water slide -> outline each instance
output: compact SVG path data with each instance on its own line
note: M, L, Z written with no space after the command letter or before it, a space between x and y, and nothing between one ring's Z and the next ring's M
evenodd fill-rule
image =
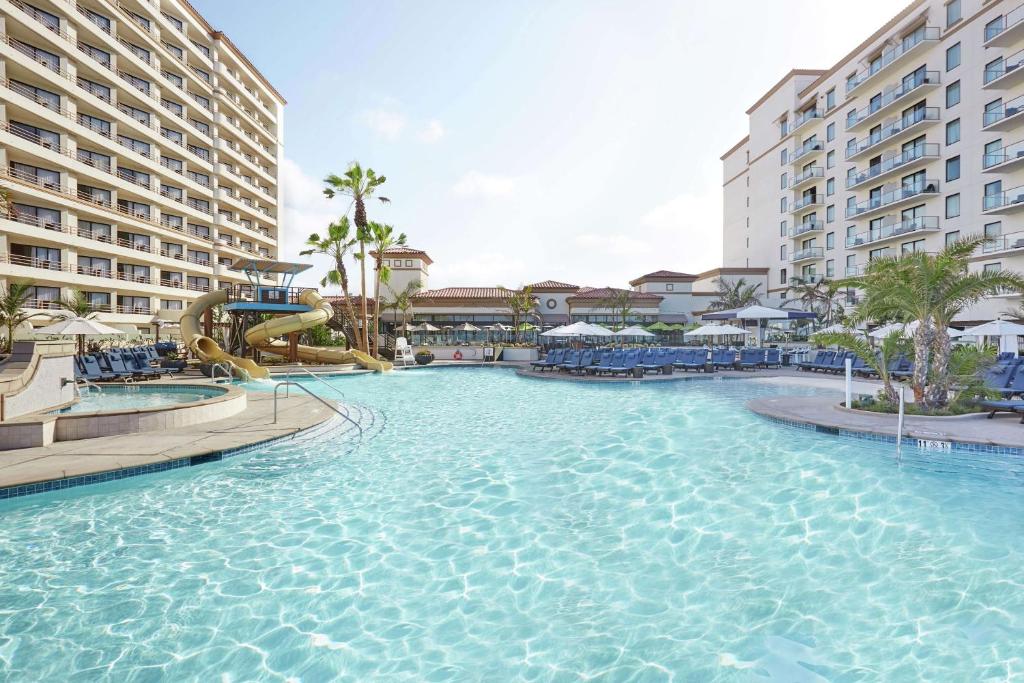
M182 337L188 347L202 360L212 362L227 362L239 374L257 378L268 378L269 373L267 369L256 364L253 360L232 355L223 350L214 340L201 334L200 319L207 308L226 303L228 293L224 290L216 290L201 296L188 307L180 319L180 329ZM310 306L312 310L272 319L248 329L245 336L246 343L264 352L287 356L289 347L288 342L273 338L325 323L334 316L333 307L315 290L306 290L300 296L301 303ZM298 345L297 350L298 358L305 362L321 364L357 364L364 368L379 371L391 370L393 366L390 362L377 360L361 351L323 348Z

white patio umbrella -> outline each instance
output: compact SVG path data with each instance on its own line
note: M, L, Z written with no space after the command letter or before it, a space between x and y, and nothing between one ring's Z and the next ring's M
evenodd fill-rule
M583 336L604 337L612 336L613 332L603 327L581 321L568 325L556 328L543 333L542 336L557 337Z
M424 322L419 325L412 328L411 329L415 331L426 332L434 332L439 331L440 328L434 326L428 322Z
M81 317L71 317L33 331L37 334L48 334L66 336L76 336L78 340L79 352L84 353L84 336L115 335L126 334L122 330L111 327L97 321Z
M474 332L482 329L472 324L467 322L460 325L455 328L456 331Z
M1024 325L1001 319L997 319L965 330L961 334L965 336L973 336L977 337L996 336L1000 337L999 349L1000 353L1013 353L1016 357L1019 348L1018 337L1024 334Z
M851 328L838 323L826 327L813 333L816 334L828 334L849 333L857 335L864 335L863 330Z
M812 312L773 308L760 305L753 305L741 309L706 313L701 317L705 320L758 320L758 343L762 344L763 339L764 326L761 321L774 320L814 319L817 315Z
M617 337L654 337L655 335L641 327L637 326L631 326L612 333Z
M708 324L685 333L683 337L704 337L727 336L745 335L749 334L746 329L731 325L721 324Z
M893 334L902 332L906 337L912 337L919 325L919 321L913 321L910 323L891 323L884 325L869 333L868 336L878 339L885 338ZM961 336L965 333L951 328L947 328L947 335L952 338Z

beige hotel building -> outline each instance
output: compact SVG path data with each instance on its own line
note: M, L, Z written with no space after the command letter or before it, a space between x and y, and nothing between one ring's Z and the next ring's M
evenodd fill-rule
M214 30L185 0L0 0L0 187L7 197L8 211L0 214L0 282L34 282L31 307L45 313L73 290L84 292L104 322L149 333L157 317L174 321L191 300L210 289L242 285L247 280L227 267L241 257L277 257L280 165L284 99L221 31Z
M794 69L749 108L749 134L722 157L724 168L724 267L769 267L768 304L779 305L789 284L859 274L872 258L919 250L934 252L956 237L984 233L989 239L973 258L972 269L1011 269L1024 273L1024 7L1019 0L916 0L828 70ZM965 320L988 320L1022 302L1019 292L987 298L966 314Z

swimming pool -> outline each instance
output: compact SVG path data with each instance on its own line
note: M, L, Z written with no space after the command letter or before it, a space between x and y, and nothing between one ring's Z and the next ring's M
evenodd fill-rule
M73 405L54 411L59 414L102 411L109 411L152 408L193 402L222 395L224 390L194 386L150 385L106 385L99 389L90 387L82 387L80 400Z
M326 680L578 680L581 675L610 680L865 680L1003 680L1024 671L1024 505L1019 458L905 450L897 463L892 444L829 436L768 422L743 410L744 400L779 390L747 380L608 385L534 381L495 369L427 369L331 380L351 401L374 408L381 425L359 445L332 438L280 445L218 464L0 504L0 677L19 679L137 679ZM333 399L326 387L309 380L307 387Z

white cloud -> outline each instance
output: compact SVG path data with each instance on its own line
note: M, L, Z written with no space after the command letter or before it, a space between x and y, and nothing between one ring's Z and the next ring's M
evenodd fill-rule
M418 139L423 143L430 144L439 141L445 134L445 130L441 122L436 119L432 119L423 126L418 135Z
M360 117L363 123L378 135L390 141L395 141L400 137L407 124L406 117L402 114L388 109L369 109L363 111Z
M517 182L514 177L485 174L478 171L472 170L462 176L455 184L452 189L456 195L471 197L475 196L488 198L509 196L515 191Z
M304 244L309 235L315 232L323 233L330 223L341 217L348 207L347 199L343 198L327 199L322 193L323 183L305 173L294 161L285 157L282 161L279 175L285 203L279 217L279 258L285 261L313 263L314 267L297 277L294 283L298 286L317 286L324 273L333 267L331 260L322 256L300 256L299 252L305 248Z

